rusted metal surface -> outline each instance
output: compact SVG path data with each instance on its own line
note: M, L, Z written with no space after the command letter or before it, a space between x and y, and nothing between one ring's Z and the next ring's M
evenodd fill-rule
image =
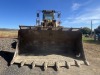
M82 37L81 32L77 31L60 31L46 30L48 31L44 30L39 31L27 29L25 31L25 29L23 30L19 30L19 42L18 46L19 50L18 48L19 52L18 50L19 56L20 54L27 55L44 55L53 54L51 53L56 54L60 54L60 53L65 51L67 53L68 50L73 51L73 53L76 52L74 53L79 54L81 52L82 48L82 44L80 44Z

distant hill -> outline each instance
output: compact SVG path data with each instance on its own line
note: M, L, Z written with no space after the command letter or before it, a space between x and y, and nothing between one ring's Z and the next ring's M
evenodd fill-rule
M0 31L18 31L18 29L14 29L4 28L0 28Z

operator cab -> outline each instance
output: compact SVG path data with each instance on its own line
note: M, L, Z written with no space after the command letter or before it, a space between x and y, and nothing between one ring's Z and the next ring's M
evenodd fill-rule
M54 15L55 11L53 10L49 11L51 10L44 10L42 11L43 15L43 20L54 20Z
M40 22L39 18L40 20L39 16L39 12L37 13L37 17L36 24L41 26L44 27L57 27L58 26L57 21L55 18L55 13L58 13L58 18L60 18L60 13L54 10L43 10L41 11L42 13L43 18L42 16L42 22Z

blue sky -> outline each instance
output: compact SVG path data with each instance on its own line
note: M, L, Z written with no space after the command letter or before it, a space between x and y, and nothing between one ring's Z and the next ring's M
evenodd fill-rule
M0 0L0 28L19 28L19 25L35 25L36 23L36 14L37 10L41 10L45 9L49 10L53 9L59 11L61 11L61 23L62 21L61 25L65 27L77 27L75 28L80 27L90 27L91 23L90 19L96 19L94 20L93 21L93 28L96 28L99 24L100 26L100 0Z

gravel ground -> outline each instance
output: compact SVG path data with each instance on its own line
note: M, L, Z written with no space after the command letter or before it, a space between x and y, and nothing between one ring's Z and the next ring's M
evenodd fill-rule
M3 51L14 52L15 50L16 49L12 48L12 46L16 41L17 43L17 39L15 38L0 38L0 52L2 50Z
M19 67L19 65L15 65L17 64L9 66L9 64L13 56L14 51L16 50L12 48L12 44L14 41L18 41L16 39L8 38L0 38L0 57L1 55L0 60L0 75L100 75L100 44L95 44L85 43L83 44L84 46L85 53L87 58L90 63L90 66L83 65L82 64L80 68L75 66L71 66L71 68L70 69L66 69L65 67L60 68L60 71L55 71L55 68L51 67L48 68L47 71L43 71L43 68L41 67L36 67L33 69L32 70L30 66L27 66Z

